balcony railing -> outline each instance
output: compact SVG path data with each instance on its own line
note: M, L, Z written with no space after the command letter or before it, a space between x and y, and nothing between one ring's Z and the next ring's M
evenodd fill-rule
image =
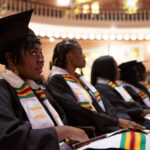
M9 11L23 11L31 9L34 9L34 14L38 16L45 17L63 19L78 20L85 21L83 20L94 21L149 21L150 19L150 10L147 9L143 10L137 10L139 11L135 14L128 14L123 11L125 10L106 10L102 9L100 10L100 14L95 15L93 14L80 14L78 15L74 14L74 10L72 9L66 8L62 8L51 6L40 4L33 2L27 2L16 0L1 0L0 3L0 10L5 9ZM6 7L3 7L4 6Z

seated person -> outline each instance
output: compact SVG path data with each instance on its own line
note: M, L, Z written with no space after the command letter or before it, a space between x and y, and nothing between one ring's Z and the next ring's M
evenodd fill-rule
M150 86L146 81L147 74L146 73L146 69L143 63L141 62L137 62L136 69L137 73L139 77L139 80L137 84L137 87L146 93L150 99Z
M137 62L135 61L128 61L130 62L126 62L119 65L121 75L120 76L120 80L124 82L125 83L120 85L123 86L133 98L136 101L140 103L143 107L144 108L150 108L150 99L148 95L143 91L144 90L140 88L142 87L140 87L138 82L140 81L139 73L137 71Z
M103 97L104 95L103 101L107 101L111 103L112 106L116 109L118 117L126 119L135 121L142 125L146 126L149 130L150 128L150 121L143 118L145 115L150 113L150 110L148 109L143 109L141 105L133 100L133 99L127 92L124 88L117 86L119 85L115 82L120 78L120 72L116 62L112 56L107 56L109 55L105 56L102 56L96 59L93 64L91 74L91 82L102 95Z
M72 40L64 40L59 43L55 47L53 56L52 61L52 71L46 87L47 91L52 94L54 98L57 102L63 109L66 113L69 125L77 126L90 125L96 127L96 134L99 135L113 131L119 129L119 127L126 128L126 127L137 128L143 128L134 122L130 121L120 118L118 118L115 111L109 107L109 103L104 103L99 94L97 90L80 75L75 72L76 68L83 68L85 65L85 58L83 54L80 45L76 41Z
M3 73L0 73L0 150L47 150L51 149L55 150L59 150L59 142L67 138L76 141L82 142L88 140L88 137L83 130L69 126L65 126L60 117L64 120L65 119L65 115L61 109L57 113L55 109L51 104L52 99L47 97L44 92L33 80L38 80L42 71L43 64L44 62L42 54L41 43L32 30L28 28L28 24L33 10L28 11L17 14L0 19L0 63L6 66L7 70Z

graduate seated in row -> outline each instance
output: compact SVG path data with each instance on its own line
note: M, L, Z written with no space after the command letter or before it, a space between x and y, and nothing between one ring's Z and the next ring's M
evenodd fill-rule
M118 85L116 81L119 80L120 76L120 72L116 62L112 56L106 55L108 56L102 56L96 59L93 64L91 74L91 82L96 88L104 98L102 96L103 101L107 101L117 112L117 116L125 119L132 120L144 126L148 129L150 129L150 121L144 118L145 115L150 114L150 109L143 109L143 108L139 103L134 101L134 100L124 88Z
M87 125L96 127L96 134L99 135L110 132L114 131L120 128L144 128L137 123L118 117L114 108L108 105L111 105L106 102L100 97L99 93L91 84L87 82L83 76L78 74L75 72L76 68L83 68L85 65L85 57L82 52L82 48L80 46L76 41L72 40L64 40L59 43L55 47L53 56L52 61L52 71L46 87L47 91L52 94L57 103L62 107L65 112L67 116L69 125L78 126L83 126Z
M148 94L142 89L144 88L141 88L141 84L139 84L140 79L139 72L137 70L137 61L128 61L130 62L126 62L119 65L120 71L121 73L120 80L123 81L123 84L121 84L128 92L133 98L136 101L140 103L143 107L144 108L150 108L150 98Z
M147 76L146 69L143 63L141 62L137 62L136 66L136 70L139 78L138 81L138 85L137 83L138 88L145 92L150 99L150 86L146 81Z
M44 62L42 53L41 44L40 40L37 38L32 30L28 28L28 24L30 20L32 14L32 10L24 12L3 18L0 19L0 63L6 66L7 70L3 73L0 73L0 149L3 150L59 150L59 142L67 138L76 141L81 142L85 141L89 139L83 130L69 126L64 125L64 123L67 123L66 117L64 112L53 100L50 95L46 94L33 80L38 80L42 71L43 64Z

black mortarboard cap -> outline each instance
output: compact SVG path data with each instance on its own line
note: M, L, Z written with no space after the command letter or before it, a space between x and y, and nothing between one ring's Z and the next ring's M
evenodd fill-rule
M15 47L19 46L20 43L27 38L30 33L34 34L32 30L28 28L28 23L29 25L30 20L33 10L28 10L30 11L25 11L17 14L6 17L0 19L0 63L2 64L6 64L5 54L14 50L15 48Z
M135 60L131 61L129 61L121 64L117 67L119 67L121 71L126 70L132 66L137 64L137 61Z

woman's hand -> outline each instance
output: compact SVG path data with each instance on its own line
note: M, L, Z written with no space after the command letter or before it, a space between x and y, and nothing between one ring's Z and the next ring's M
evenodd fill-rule
M142 111L141 116L142 117L144 118L147 114L150 114L150 109L143 109L143 113Z
M128 120L120 118L119 119L119 126L122 128L130 128L134 130L135 129L144 130L145 128L145 127L140 125L133 121Z
M65 139L69 139L73 141L83 142L89 140L88 136L87 135L84 131L84 130L77 128L69 126L57 126L59 127L55 127L58 137L59 141L61 141Z

